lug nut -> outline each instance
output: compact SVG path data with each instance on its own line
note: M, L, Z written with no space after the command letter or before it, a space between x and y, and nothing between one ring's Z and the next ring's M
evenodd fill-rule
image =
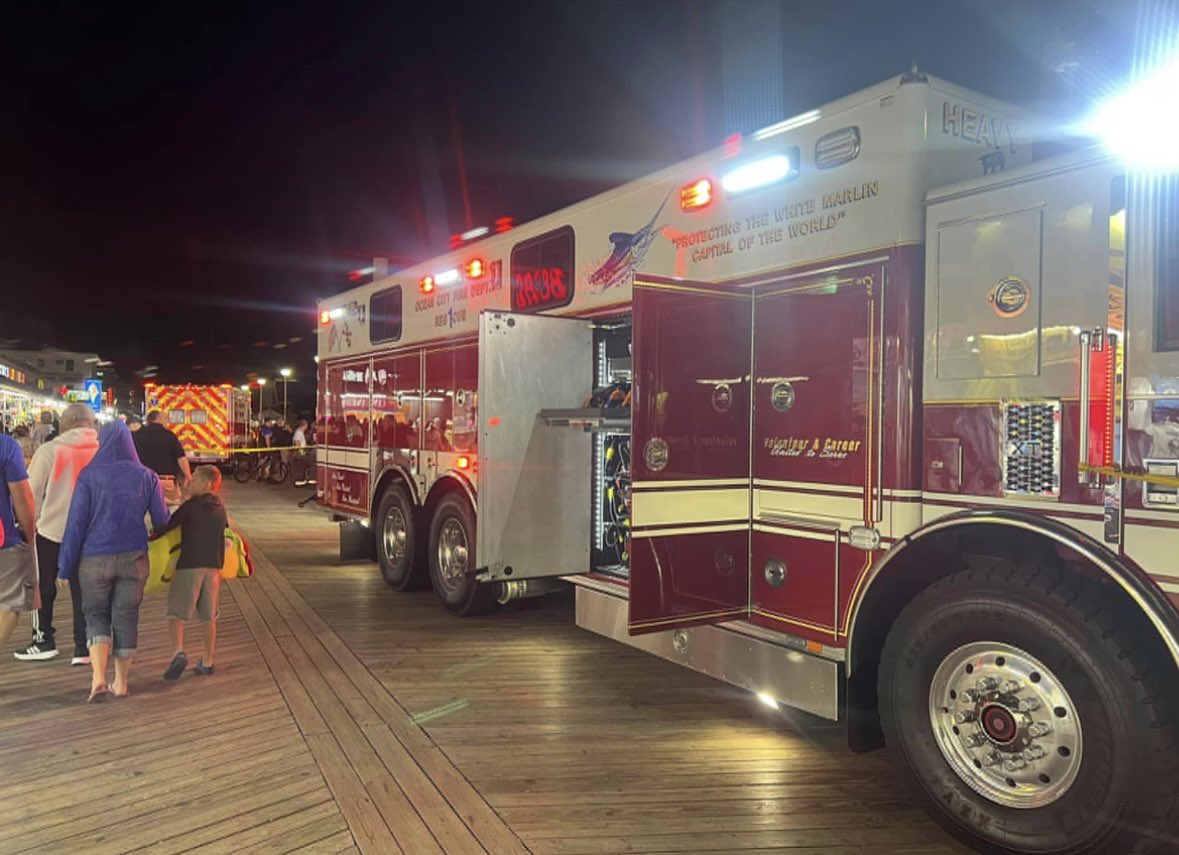
M999 752L992 750L981 760L984 767L992 767L998 764L1003 760Z
M986 743L987 739L985 735L977 731L966 736L964 740L967 746L972 747L978 747Z
M1046 735L1052 731L1051 726L1045 722L1033 722L1028 728L1027 734L1033 738L1039 738Z
M1009 772L1021 770L1026 767L1026 761L1020 755L1014 755L1004 763L1004 769Z
M1023 751L1023 757L1026 761L1031 762L1042 758L1045 754L1044 749L1038 745L1032 745Z
M963 711L955 714L954 719L957 724L963 724L975 721L976 717L974 711Z
M1041 708L1041 703L1038 699L1031 697L1020 699L1018 706L1018 710L1021 712L1033 712Z
M1000 691L1005 694L1013 694L1017 692L1022 688L1019 682L1014 680L1006 680L1000 688Z
M976 683L977 689L981 692L989 692L994 690L998 686L999 682L995 677L982 677Z
M969 702L974 703L978 702L982 696L976 689L967 689L962 694L963 699Z

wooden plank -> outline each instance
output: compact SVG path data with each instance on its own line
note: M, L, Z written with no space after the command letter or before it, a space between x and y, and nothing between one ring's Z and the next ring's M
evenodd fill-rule
M349 763L344 752L333 736L327 733L318 733L305 736L308 744L319 765L337 803L362 851L374 853L403 852L366 790Z
M443 805L436 804L429 788L419 786L415 791L422 816L446 816L451 809L456 813L479 842L492 853L526 853L527 848L463 776L459 774L419 727L411 722L408 714L355 657L298 593L283 581L263 551L255 547L253 551L263 585L270 588L277 597L282 597L303 620L307 629L330 653L334 662L347 673L362 695L388 726L395 739L402 743L408 754L445 800ZM416 776L413 770L399 765L396 770L399 776ZM388 757L396 759L399 753L387 742ZM451 845L458 845L463 837L450 837ZM330 671L330 664L321 658L321 668ZM307 638L306 634L297 631L299 638ZM457 828L450 827L450 831L457 834Z
M412 853L443 853L437 841L375 752L355 721L351 717L300 647L295 646L287 651L292 663L311 695L319 700L324 719L370 799L403 850Z

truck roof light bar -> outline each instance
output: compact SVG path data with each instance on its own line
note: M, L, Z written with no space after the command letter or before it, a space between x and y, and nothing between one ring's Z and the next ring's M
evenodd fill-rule
M721 182L725 191L731 194L742 193L784 181L798 174L796 159L786 154L776 154L742 164L724 175Z

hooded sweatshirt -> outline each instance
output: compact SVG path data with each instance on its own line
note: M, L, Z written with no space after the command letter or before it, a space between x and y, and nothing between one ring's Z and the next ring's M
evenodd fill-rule
M37 449L29 465L28 472L37 511L37 533L47 539L60 543L64 535L70 503L78 476L95 455L99 447L97 431L90 428L80 427L69 430Z
M153 526L163 526L169 518L158 476L139 462L129 429L122 421L114 421L103 426L98 433L99 450L78 478L69 511L58 563L59 577L68 578L76 572L81 558L125 552L147 551L147 528L143 519L149 512Z

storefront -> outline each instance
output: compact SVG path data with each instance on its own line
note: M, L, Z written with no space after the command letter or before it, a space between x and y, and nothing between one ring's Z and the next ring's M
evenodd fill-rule
M4 432L10 433L14 426L21 423L32 424L38 420L41 412L48 410L58 415L66 404L55 392L47 387L44 380L32 376L24 370L0 361L0 415L2 419Z

